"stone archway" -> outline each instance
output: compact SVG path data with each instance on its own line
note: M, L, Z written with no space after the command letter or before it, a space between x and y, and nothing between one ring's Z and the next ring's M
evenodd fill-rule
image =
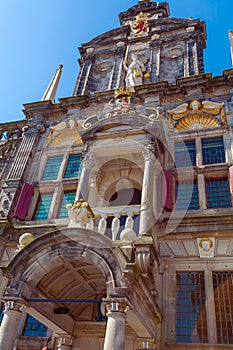
M97 189L98 193L97 204L102 204L102 202L109 203L110 199L115 193L124 189L131 190L137 189L135 190L141 191L141 186L143 179L143 171L139 165L126 158L123 157L116 160L109 161L102 166L100 170L102 174L101 178L102 178L98 185ZM133 197L133 191L132 194Z
M129 264L123 248L115 242L96 232L80 228L66 228L61 231L56 230L42 235L30 243L15 256L6 269L3 269L7 284L1 299L8 304L9 309L3 319L3 326L0 332L0 347L6 350L12 350L14 343L14 339L6 339L6 334L16 335L23 305L25 311L59 335L61 341L67 338L68 345L72 339L76 341L75 345L86 344L84 338L82 343L77 343L83 337L89 340L93 339L93 344L89 346L94 350L100 350L104 340L104 349L124 350L125 333L130 339L132 345L138 336L145 338L155 337L155 324L161 321L161 316L157 305L146 284L141 277L138 281L137 263ZM105 291L108 322L102 319L97 323L96 317L97 313L96 306L88 303L88 299L103 298ZM142 243L139 239L139 248L135 242L131 249L139 249L139 254L147 252L150 257L150 251L153 250L152 243L145 242L145 246L142 251ZM59 314L54 311L58 308L67 307L66 312ZM98 338L99 345L93 345ZM79 350L87 350L81 346ZM79 302L82 298L84 303ZM57 345L60 350L59 341Z
M47 233L37 238L16 255L7 268L4 274L9 281L2 299L19 301L26 305L24 309L30 314L56 333L68 335L74 338L80 337L80 329L85 329L87 335L92 334L95 339L93 328L99 331L100 337L104 338L106 323L104 318L98 319L100 315L100 302L94 302L112 294L117 295L117 289L124 289L123 273L122 269L125 263L123 255L118 253L110 239L95 232L79 228L73 228ZM66 312L60 313L55 311L64 308ZM86 330L90 328L90 333Z

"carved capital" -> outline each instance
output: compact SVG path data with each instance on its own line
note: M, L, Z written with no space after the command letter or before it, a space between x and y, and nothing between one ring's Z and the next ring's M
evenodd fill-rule
M84 157L82 161L83 167L88 168L90 168L94 166L94 162L93 153L89 151L84 155Z
M97 171L96 171L91 174L90 179L90 183L92 184L96 184L100 183L101 180L103 176L103 174L101 170Z
M5 311L10 311L8 310L15 311L21 312L23 307L23 303L17 301L13 301L9 300L7 301L5 301L4 305Z
M67 350L72 348L73 340L72 336L66 335L61 334L63 335L58 334L60 335L56 335L56 338L58 338L58 345L57 349L60 350Z
M156 158L156 149L155 145L154 145L151 143L147 145L143 148L142 153L145 160L146 161L154 161Z
M6 288L5 292L5 296L10 298L11 295L12 297L13 298L18 297L19 293L20 295L21 284L20 282L14 279L10 279Z
M138 341L138 349L141 350L155 350L155 341L151 339L141 339L139 340Z
M72 346L73 340L72 341L71 337L63 335L59 337L59 344L57 344L61 347L62 346Z
M105 301L106 305L107 315L108 317L109 314L120 313L124 315L126 315L126 314L128 310L128 305L126 300L124 299L119 299L121 300L115 299L106 299Z
M93 63L95 60L95 54L91 52L86 53L84 56L83 55L85 61L90 62L88 63Z

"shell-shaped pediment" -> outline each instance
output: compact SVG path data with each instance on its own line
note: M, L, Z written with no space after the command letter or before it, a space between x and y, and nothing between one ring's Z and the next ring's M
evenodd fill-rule
M181 131L192 129L208 128L217 127L222 125L226 125L226 116L224 107L224 103L219 103L211 101L201 101L195 100L188 103L184 103L171 110L168 111L169 115L169 126L170 130L175 129Z
M50 132L47 139L46 145L50 147L59 147L76 144L81 144L83 143L81 138L80 131L83 128L80 126L80 122L74 119L70 119L66 121L63 121L60 123L50 128Z

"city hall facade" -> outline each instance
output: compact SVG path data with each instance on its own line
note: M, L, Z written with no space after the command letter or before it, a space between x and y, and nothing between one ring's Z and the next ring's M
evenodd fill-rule
M119 15L120 26L93 39L80 47L80 69L73 95L54 101L62 70L59 66L41 101L24 104L25 120L0 124L0 322L0 350L141 350L230 349L233 345L233 215L232 202L233 180L233 69L224 70L221 76L216 77L204 72L203 52L206 46L206 23L198 19L171 18L168 3L142 0ZM230 45L233 55L233 34L229 31Z

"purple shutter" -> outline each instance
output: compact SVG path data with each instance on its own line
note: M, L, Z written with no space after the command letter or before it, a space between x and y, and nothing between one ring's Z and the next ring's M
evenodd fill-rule
M34 189L34 186L24 183L24 184L21 191L19 199L17 203L16 208L14 215L14 217L21 220L25 220L29 206Z
M229 173L230 185L231 192L233 192L233 167L232 165L229 169Z
M172 210L173 208L173 174L168 171L164 170L163 172L162 191L162 206L168 210Z

